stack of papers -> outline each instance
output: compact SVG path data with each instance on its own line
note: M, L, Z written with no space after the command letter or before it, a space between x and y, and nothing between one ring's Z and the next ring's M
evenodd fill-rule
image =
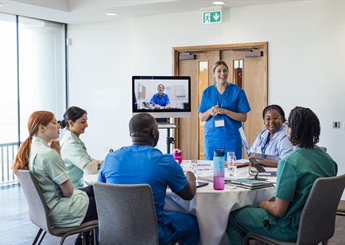
M245 188L249 189L253 189L264 188L273 186L273 183L269 181L264 181L252 179L242 178L238 178L240 179L235 179L231 180L231 183L239 186Z

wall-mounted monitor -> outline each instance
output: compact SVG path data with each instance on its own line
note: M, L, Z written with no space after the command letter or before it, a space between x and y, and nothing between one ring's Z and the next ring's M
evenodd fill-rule
M132 76L132 113L135 114L142 112L150 113L154 118L185 118L191 116L191 78L188 76ZM168 98L170 105L165 104ZM161 95L162 86L164 96Z

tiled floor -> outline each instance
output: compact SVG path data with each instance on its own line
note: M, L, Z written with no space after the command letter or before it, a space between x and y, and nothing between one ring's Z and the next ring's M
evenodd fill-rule
M20 187L18 186L7 188L0 188L0 245L22 245L31 244L35 237L38 229L35 225L33 225L29 219L28 210L25 197ZM345 244L345 235L344 231L345 225L345 216L337 216L336 223L336 228L334 236L329 240L328 245L341 245ZM42 245L58 244L60 239L47 234L44 239ZM71 236L66 239L64 245L72 244L76 236Z

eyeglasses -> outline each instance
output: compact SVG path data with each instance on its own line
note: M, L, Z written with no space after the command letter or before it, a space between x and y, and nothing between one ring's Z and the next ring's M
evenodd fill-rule
M277 121L281 119L281 117L279 116L270 118L268 117L264 119L266 123L267 122L272 121Z

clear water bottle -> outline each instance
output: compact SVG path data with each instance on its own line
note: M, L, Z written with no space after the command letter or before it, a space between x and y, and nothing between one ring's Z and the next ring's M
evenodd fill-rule
M225 169L224 162L224 151L220 149L216 149L214 152L214 155L213 159L214 163L213 182L213 186L215 190L224 190L224 173Z

